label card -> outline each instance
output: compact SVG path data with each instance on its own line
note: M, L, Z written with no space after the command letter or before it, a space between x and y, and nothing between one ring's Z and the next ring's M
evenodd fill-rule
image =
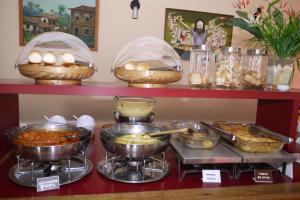
M37 178L37 192L41 192L43 191L59 189L60 188L59 181L59 176L51 176L49 177Z
M220 170L202 170L202 179L203 183L221 183L221 175Z
M253 179L254 181L260 183L258 182L269 183L273 183L272 170L254 170L254 177Z

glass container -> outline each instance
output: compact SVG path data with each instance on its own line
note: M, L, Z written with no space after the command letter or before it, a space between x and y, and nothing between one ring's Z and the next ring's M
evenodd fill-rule
M241 64L242 68L242 84L243 88L248 89L263 89L266 85L267 78L267 74L268 58L267 51L262 49L248 49L247 52L242 58Z
M112 69L112 71L116 77L124 81L128 82L128 86L137 87L165 87L167 83L176 82L182 78L182 70L181 59L177 53L169 44L162 40L154 37L142 37L132 41L122 48L115 60Z
M241 58L241 49L236 47L224 47L218 55L217 57L217 61L215 77L215 84L217 88L239 88L241 85L241 64L240 66Z
M212 88L210 87L214 84L215 70L215 57L212 51L205 45L201 45L200 47L191 51L190 61L189 78L189 85L194 88Z
M217 128L218 133L226 140L242 150L248 152L256 153L277 152L281 150L284 144L289 143L293 141L292 139L275 132L269 130L263 127L252 124L237 123L223 122L213 122L213 126Z
M219 140L220 136L211 128L201 122L177 121L173 122L172 121L172 126L176 129L184 128L188 128L188 131L184 133L179 133L178 136L179 141L185 145L186 147L193 148L207 149L214 148L217 144Z
M292 80L293 71L295 63L295 59L294 57L290 57L280 58L275 55L273 55L269 57L268 68L268 84L269 88L276 88L283 91L287 90L290 88L291 78Z

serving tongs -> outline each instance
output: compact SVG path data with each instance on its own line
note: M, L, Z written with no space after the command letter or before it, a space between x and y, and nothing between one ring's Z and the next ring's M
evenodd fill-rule
M188 134L189 129L187 128L183 128L181 129L177 129L171 130L161 131L151 132L139 133L137 134L142 134L153 137L158 137L158 136L171 134L178 133ZM132 135L130 134L122 134L120 135L119 135L115 138L126 135ZM151 138L143 138L144 141L144 139L146 140ZM129 138L134 140L135 138ZM139 139L141 138L136 138L138 139Z
M224 138L231 141L236 141L237 139L236 135L233 134L224 130L221 128L220 128L218 123L214 123L213 125L208 124L204 122L201 122L212 129L218 134Z
M249 129L250 133L264 137L269 137L283 142L289 144L293 142L294 140L291 138L283 135L279 133L273 131L261 126L255 124L249 123Z

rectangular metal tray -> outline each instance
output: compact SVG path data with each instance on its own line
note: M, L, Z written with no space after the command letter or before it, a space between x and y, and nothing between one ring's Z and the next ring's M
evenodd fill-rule
M223 145L225 144L219 143L212 149L196 149L188 148L177 139L173 138L170 142L172 146L175 150L182 164L212 164L233 163L242 163L242 157L238 155L234 152L228 148Z
M251 153L243 151L232 145L224 142L221 143L230 149L238 155L242 157L242 162L245 163L284 163L282 162L288 163L295 162L296 160L296 156L287 152L283 151L266 153Z

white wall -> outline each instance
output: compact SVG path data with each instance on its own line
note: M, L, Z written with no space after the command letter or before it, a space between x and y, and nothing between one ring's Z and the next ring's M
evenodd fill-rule
M103 82L113 82L118 81L110 72L111 65L118 52L126 43L135 38L141 36L155 36L163 39L164 27L165 8L173 8L227 14L234 14L233 0L140 0L141 6L138 20L131 19L131 10L129 6L131 0L100 0L99 40L98 51L92 53L97 67L99 71L86 81ZM256 100L250 100L190 99L159 98L156 107L158 119L163 120L177 119L230 120L252 121L255 119L256 107ZM89 114L101 121L109 121L112 119L111 112L114 106L111 97L92 97L62 96L20 95L20 117L22 121L37 121L42 120L43 115L61 114L70 119L72 115ZM1 0L0 7L0 79L24 79L14 67L17 58L22 49L19 44L18 0ZM233 46L242 46L241 41L248 36L240 31L234 30L233 41ZM298 11L300 7L300 0L289 0ZM186 84L186 75L180 83L181 84ZM188 66L188 62L184 62L185 72ZM255 0L258 2L264 1L262 0Z

